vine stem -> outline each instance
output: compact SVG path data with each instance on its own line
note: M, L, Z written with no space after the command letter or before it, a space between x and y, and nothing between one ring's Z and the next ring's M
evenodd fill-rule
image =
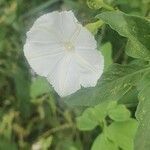
M45 132L41 137L45 137L49 136L49 135L59 131L67 129L73 127L72 124L70 124L66 123L66 124L61 125L57 127L51 129Z

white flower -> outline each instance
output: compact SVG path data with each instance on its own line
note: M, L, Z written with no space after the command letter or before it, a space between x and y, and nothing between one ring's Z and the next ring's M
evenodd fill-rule
M24 46L24 53L30 65L36 73L42 76L45 76L52 85L56 91L60 96L66 96L71 94L75 92L81 88L81 86L88 87L95 86L103 71L103 66L104 62L103 57L100 52L97 51L96 41L91 33L79 23L72 12L73 11L64 11L60 12L54 11L56 12L49 13L42 16L36 20L31 29L27 33L27 38L26 43Z

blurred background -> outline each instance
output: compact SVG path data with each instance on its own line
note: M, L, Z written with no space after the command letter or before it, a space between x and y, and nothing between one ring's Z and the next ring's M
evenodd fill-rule
M85 0L10 0L0 0L0 150L18 150L16 149L25 150L70 150L89 150L93 140L97 135L97 129L91 132L80 132L76 127L75 120L75 116L78 116L82 110L82 108L70 108L64 104L45 79L34 74L27 63L23 54L23 47L26 37L26 33L32 25L36 18L37 18L43 14L56 10L72 10L78 19L83 25L95 21L93 18L97 14L103 11L103 9L94 10L89 8ZM130 59L124 53L126 39L120 36L108 26L101 27L96 36L98 43L98 47L102 52L106 59L105 67L108 67L112 62L123 63L127 63ZM107 4L115 9L119 9L124 12L129 14L133 14L149 18L150 9L150 0L106 0Z

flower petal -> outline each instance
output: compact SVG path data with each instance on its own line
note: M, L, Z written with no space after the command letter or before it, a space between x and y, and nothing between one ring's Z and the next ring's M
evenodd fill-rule
M94 86L97 84L97 80L99 79L103 72L104 64L104 59L100 52L99 52L95 50L90 50L92 51L79 51L77 55L77 59L79 67L80 79L80 83L83 87L87 87Z
M74 43L75 43L77 49L79 48L83 49L81 48L86 49L88 49L86 48L91 49L96 49L97 45L96 44L96 39L95 41L94 37L86 28L82 27L81 27L80 31L76 37L76 39L74 39Z
M27 39L34 41L53 42L61 42L63 41L61 25L60 13L57 11L53 11L55 12L44 14L46 15L43 15L36 20L29 32L27 32Z
M46 14L42 16L38 19L37 20L34 24L34 28L39 28L39 29L43 28L48 31L53 32L56 37L57 34L57 38L62 41L67 41L65 40L69 41L73 34L75 34L78 29L79 29L78 22L74 15L72 11L65 11L61 12L55 11L54 12Z
M77 20L74 15L72 11L64 11L60 13L61 24L62 28L63 34L64 39L70 41L70 40L74 34L75 35L80 29L80 27Z
M29 42L44 43L49 43L49 44L53 43L51 44L56 43L54 44L61 42L62 40L59 35L54 31L56 30L51 31L50 29L46 29L46 27L36 28L38 27L34 28L36 27L32 28L31 30L27 32L27 43L29 40Z
M36 73L42 76L48 77L47 76L56 65L64 56L64 50L62 48L55 46L38 43L29 43L29 42L24 45L24 53L30 65Z
M80 89L79 79L79 75L77 71L77 68L76 63L74 59L71 54L70 55L66 55L63 59L63 60L59 62L60 63L56 66L56 70L50 74L49 74L48 78L47 76L49 82L51 83L58 94L63 97L64 96L65 96L69 95L73 93L79 89Z

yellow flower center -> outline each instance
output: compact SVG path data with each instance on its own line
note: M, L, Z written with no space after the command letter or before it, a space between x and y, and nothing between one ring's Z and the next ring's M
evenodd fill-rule
M64 44L65 50L71 52L72 50L73 52L75 48L73 44L69 41L70 42L65 42Z

